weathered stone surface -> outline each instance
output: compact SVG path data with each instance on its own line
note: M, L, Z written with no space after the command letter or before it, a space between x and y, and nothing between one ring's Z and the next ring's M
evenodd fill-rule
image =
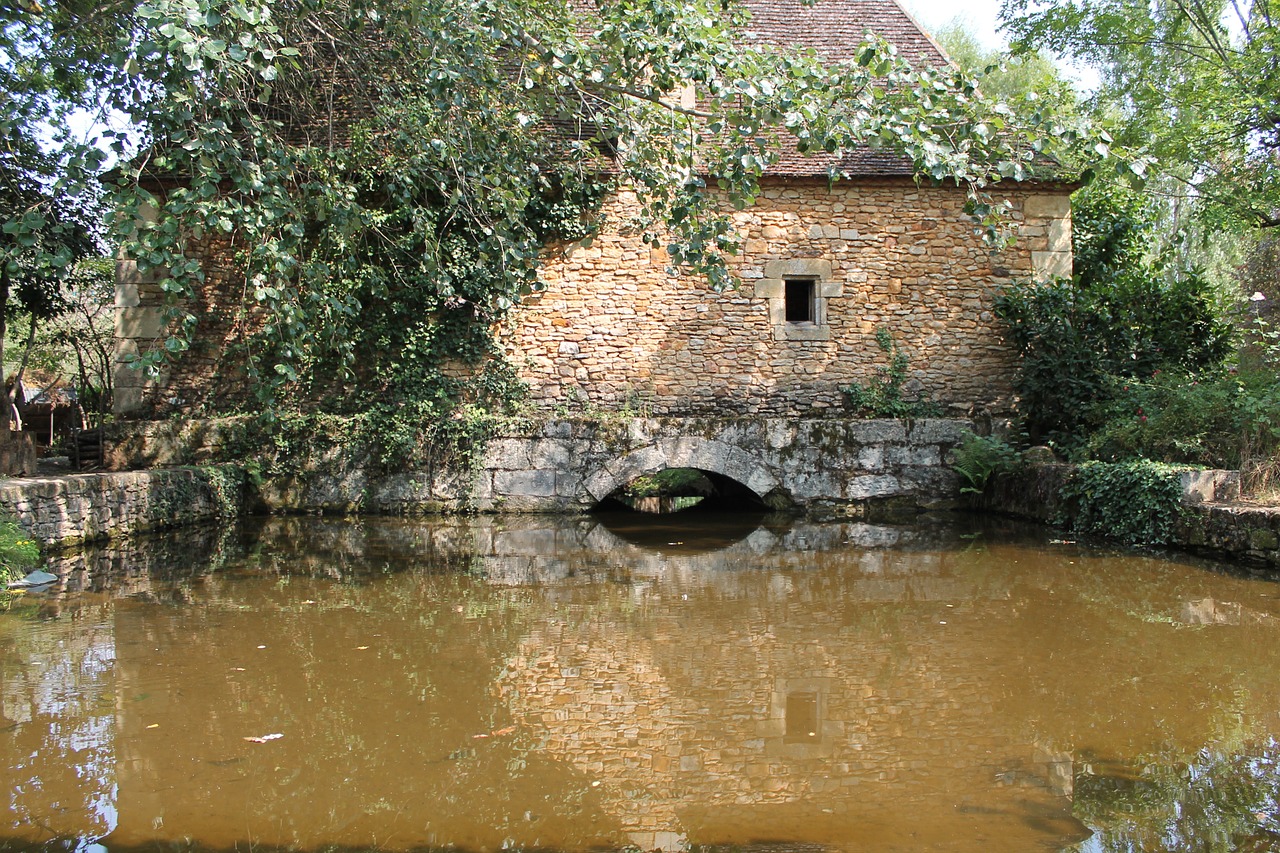
M493 476L493 493L509 499L518 498L528 498L551 497L556 494L556 473L554 469L536 469L527 471L496 471Z
M176 468L152 471L78 475L46 478L0 480L0 510L14 517L35 540L46 547L67 546L242 514L247 510L245 472L231 465L206 468Z
M670 468L695 468L737 481L773 506L794 506L802 510L821 501L824 512L848 515L839 506L889 500L901 506L934 507L957 499L958 485L945 460L965 433L966 423L941 420L919 421L909 429L903 422L844 419L738 418L675 418L592 421L559 421L527 427L527 433L502 435L492 440L479 466L463 469L443 467L382 473L370 461L350 458L339 450L308 460L301 473L264 482L256 498L268 511L307 511L412 514L466 510L540 512L585 511L639 476ZM232 426L190 421L181 427L141 424L134 433L122 434L113 456L118 465L170 462L216 453Z
M842 409L844 386L874 379L886 360L873 338L878 327L886 327L911 360L911 370L929 396L959 413L976 404L998 413L1010 409L1013 354L1002 340L992 312L994 295L1008 279L1069 273L1071 265L1068 191L1011 188L1012 219L1020 229L1017 243L993 255L963 212L964 195L949 188L921 188L893 179L842 182L766 181L758 206L731 214L744 250L729 263L746 285L732 294L712 296L701 279L667 276L667 257L656 257L633 237L604 230L589 249L574 247L547 262L541 273L546 290L524 302L505 326L505 343L541 407L581 404L615 409L638 396L653 413L809 415L817 409ZM814 316L809 324L785 321L785 279L814 280ZM634 196L624 191L608 201L604 212L609 222L625 221L634 211ZM572 360L576 370L563 371L565 346L590 339Z

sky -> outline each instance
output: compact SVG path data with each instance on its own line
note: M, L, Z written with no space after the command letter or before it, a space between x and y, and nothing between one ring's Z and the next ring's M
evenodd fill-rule
M997 35L998 15L1001 4L1000 0L900 0L901 4L930 34L957 20L986 46L993 49L1007 47L1007 43L1003 37Z
M958 21L985 46L994 50L1003 50L1008 48L1007 38L997 32L999 25L998 16L1002 0L898 0L901 4L928 33L935 33L953 22ZM1095 69L1058 59L1058 64L1067 79L1074 81L1078 91L1088 93L1098 85L1098 75Z

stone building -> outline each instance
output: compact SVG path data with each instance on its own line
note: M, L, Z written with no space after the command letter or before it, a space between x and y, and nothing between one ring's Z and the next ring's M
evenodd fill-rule
M620 227L636 199L620 191L605 204L606 225L590 244L566 246L549 258L541 274L547 288L518 307L502 330L507 352L541 408L564 413L625 408L656 415L759 414L808 417L843 411L845 386L875 378L888 359L876 342L876 331L884 327L910 360L909 390L941 404L946 413L1007 412L1012 403L1013 356L992 313L993 296L1008 282L1071 272L1069 183L1002 184L1000 197L1010 202L1017 241L997 252L983 241L960 188L916 182L909 162L885 152L866 150L835 164L844 178L829 182L830 158L786 154L765 176L758 204L735 215L744 249L731 263L742 286L725 294L712 293L700 277L668 274L666 255ZM886 38L914 63L946 64L940 49L893 0L823 0L809 7L796 0L747 0L753 18L744 38L813 49L833 62L851 60L868 30ZM228 260L211 251L206 293L201 294L203 340L155 386L128 368L116 375L117 412L142 415L161 397L180 408L206 393L220 354L237 333L228 294L240 292ZM122 355L151 347L163 324L158 293L126 270L119 287L118 346Z

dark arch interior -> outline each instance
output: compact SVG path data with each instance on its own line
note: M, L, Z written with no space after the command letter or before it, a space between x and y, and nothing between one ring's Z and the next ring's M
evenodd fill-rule
M736 512L763 513L768 509L761 497L738 481L715 472L689 468L668 468L651 475L637 478L617 489L597 505L596 512L634 512L660 514L699 512Z
M604 526L620 538L634 545L660 553L685 554L720 550L744 539L766 522L770 510L761 498L743 484L727 476L699 469L676 468L637 479L619 488L594 509Z

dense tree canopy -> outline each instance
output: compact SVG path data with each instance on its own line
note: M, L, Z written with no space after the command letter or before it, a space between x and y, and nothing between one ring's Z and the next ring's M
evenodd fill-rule
M1280 38L1267 0L1057 0L1053 2L1006 0L1003 15L1014 37L1015 49L1045 49L1094 66L1100 74L1100 86L1092 98L1096 107L1113 114L1118 139L1154 154L1181 196L1197 201L1202 212L1218 225L1240 224L1268 228L1280 225L1280 50Z

